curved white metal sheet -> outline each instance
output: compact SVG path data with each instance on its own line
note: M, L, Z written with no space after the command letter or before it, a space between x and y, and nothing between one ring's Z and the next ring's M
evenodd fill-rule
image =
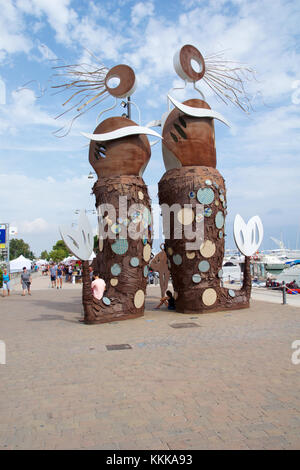
M169 99L175 107L184 113L185 114L194 117L202 118L203 117L213 118L218 120L230 127L230 125L228 121L219 113L215 111L210 109L200 108L196 108L189 106L186 105L180 102L179 102L169 95L167 95Z
M261 220L259 216L255 216L250 219L247 224L246 224L241 216L237 214L234 221L234 237L237 247L243 255L248 256L252 256L258 249L262 242L263 236L263 225ZM256 234L259 236L257 240Z
M113 131L101 134L95 134L81 133L82 135L90 140L101 142L118 139L126 136L142 134L147 135L151 135L156 137L162 139L161 135L155 131L147 127L141 126L129 126L120 128Z
M65 226L59 226L60 233L63 240L73 255L82 260L89 260L90 257L93 251L93 247L94 241L92 228L88 219L84 211L81 211L78 223L78 228L79 229L75 230L71 227Z

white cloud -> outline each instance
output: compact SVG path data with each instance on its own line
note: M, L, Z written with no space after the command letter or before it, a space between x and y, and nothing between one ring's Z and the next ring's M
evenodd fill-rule
M9 54L20 52L28 53L32 46L32 42L28 35L26 35L25 29L25 25L23 21L22 16L11 0L0 0L0 7L1 11L0 20L0 60L3 60Z
M37 218L31 221L21 221L19 224L18 231L25 234L30 234L34 233L35 234L39 234L44 233L50 229L50 225L47 221L42 218Z
M7 133L15 133L17 128L24 128L24 126L33 125L57 127L57 122L49 116L47 112L43 111L37 103L37 100L33 90L27 89L19 89L21 90L16 90L11 93L11 98L1 109L2 113L0 115L0 134Z
M149 16L153 16L154 12L154 6L153 2L148 1L150 2L140 2L134 5L131 10L131 19L134 26L136 26L144 19Z

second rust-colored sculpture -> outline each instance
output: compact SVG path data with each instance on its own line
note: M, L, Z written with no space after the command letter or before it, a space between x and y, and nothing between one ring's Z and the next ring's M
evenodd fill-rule
M177 311L185 313L201 313L220 310L248 307L251 289L250 262L247 256L245 262L243 288L239 290L227 289L221 286L225 230L226 206L226 192L224 180L216 168L215 136L213 118L226 122L222 116L214 112L204 100L193 99L180 103L170 96L168 97L176 107L169 114L163 126L163 154L167 171L159 183L159 203L167 208L167 215L162 211L164 218L169 217L169 208L177 204L181 209L174 213L169 235L165 236L165 243L175 294ZM184 46L175 58L175 68L181 76L194 82L203 77L205 70L205 63L199 51L191 46ZM190 64L192 59L197 60L202 69L196 77L191 73ZM190 248L188 243L194 242L194 247ZM189 238L192 230L195 238ZM164 230L170 230L167 223ZM202 229L202 238L199 236Z

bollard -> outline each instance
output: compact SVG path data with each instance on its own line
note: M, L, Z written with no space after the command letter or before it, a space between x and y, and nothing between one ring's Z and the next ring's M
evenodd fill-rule
M283 284L282 288L283 287L282 291L283 295L283 305L286 305L287 301L286 303L286 288L285 283L283 280Z

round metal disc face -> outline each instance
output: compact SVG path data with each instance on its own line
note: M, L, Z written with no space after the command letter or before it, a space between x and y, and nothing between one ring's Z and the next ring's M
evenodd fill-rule
M222 212L220 211L216 214L215 219L215 223L217 228L220 229L223 227L224 223L224 216Z
M102 301L106 306L109 306L111 303L110 299L108 297L104 297L103 296Z
M117 286L118 282L118 279L114 278L113 277L110 281L110 283L113 287Z
M121 272L121 266L119 264L115 263L111 268L111 272L113 276L118 276Z
M177 218L179 222L183 225L189 225L193 222L194 218L194 213L192 208L182 208L184 209L180 209L177 215Z
M125 239L120 239L111 245L111 247L112 251L117 254L122 255L126 253L128 249L128 241Z
M193 282L197 284L201 282L201 276L198 274L194 274L192 277Z
M181 255L177 254L173 256L173 261L175 265L181 265L182 263L182 259Z
M134 298L134 304L137 309L142 307L144 303L145 298L145 294L144 294L143 290L138 290L135 295Z
M214 200L214 191L210 188L200 188L197 193L197 198L200 203L203 204L207 205L212 203Z
M205 290L202 295L202 300L204 304L204 305L209 306L213 305L216 301L217 299L217 295L215 290L211 288L209 288Z
M151 254L151 246L148 244L147 243L144 247L143 252L143 257L146 262L148 262L150 260Z
M209 240L206 240L200 247L200 252L203 257L208 258L212 257L215 254L216 248L215 244Z
M132 257L130 261L130 265L133 267L137 267L139 264L139 259L136 257Z
M199 263L198 268L200 272L204 272L204 273L209 271L210 267L210 263L207 261L204 260Z

